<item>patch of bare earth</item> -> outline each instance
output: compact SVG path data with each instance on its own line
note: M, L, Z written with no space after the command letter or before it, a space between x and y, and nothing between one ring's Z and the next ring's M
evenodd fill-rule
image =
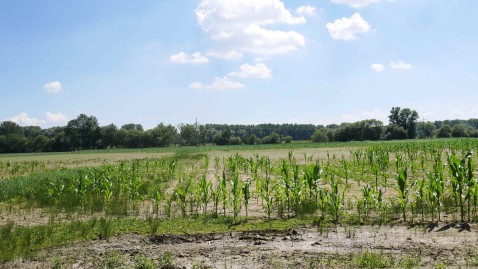
M160 264L166 252L172 254L174 268L193 268L200 265L217 268L352 268L349 261L365 253L378 253L390 257L394 257L396 261L409 257L420 260L415 266L422 268L433 268L439 264L447 264L449 268L469 268L476 264L476 257L478 249L478 226L441 225L440 227L418 227L413 228L401 226L368 226L352 227L334 226L326 230L314 228L300 228L283 233L273 232L242 232L196 235L154 235L150 236L131 234L111 238L107 241L96 241L82 242L67 246L42 251L34 261L19 261L4 265L8 268L51 268L53 259L59 260L68 268L96 268L109 252L116 251L132 265L135 255L142 254Z

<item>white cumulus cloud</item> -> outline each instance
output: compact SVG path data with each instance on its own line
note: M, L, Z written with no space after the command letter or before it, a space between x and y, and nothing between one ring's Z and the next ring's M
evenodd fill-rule
M58 81L54 81L49 83L44 84L43 89L47 91L48 93L52 93L57 94L55 93L60 93L62 89L62 84Z
M381 72L385 70L385 66L382 64L372 64L371 67L372 70L376 72Z
M38 126L45 127L50 126L54 124L63 124L67 123L68 119L69 118L65 115L61 113L56 113L46 112L45 114L45 118L47 119L38 119L34 117L30 117L27 112L23 112L10 118L9 120L23 126Z
M316 11L316 8L312 6L308 5L306 6L302 6L296 9L296 13L300 16L305 16L303 15L311 16L315 15Z
M254 65L244 64L240 66L239 71L237 72L232 72L227 75L231 76L243 78L260 78L264 79L273 77L272 76L272 72L265 64L261 63L257 63Z
M37 126L41 125L46 124L46 121L37 119L38 118L30 117L27 113L23 112L9 119L11 121L23 126Z
M400 61L396 62L392 61L390 63L390 67L395 70L407 70L412 69L412 65L408 63L402 62L404 61Z
M343 18L335 20L335 22L326 24L326 28L327 28L332 38L336 40L343 40L348 41L357 39L359 34L362 34L371 31L371 27L368 22L363 19L359 13L355 13L349 18Z
M367 6L371 4L380 2L382 0L331 0L332 3L337 4L346 4L354 8L361 8Z
M224 78L215 78L213 82L214 83L208 84L206 85L200 82L195 82L190 84L188 88L199 90L235 90L245 88L245 85L242 84L238 82L232 81L227 77L222 77Z
M46 112L46 118L48 122L53 123L66 123L68 120L67 116L61 113L56 113Z
M180 52L178 53L170 56L169 58L171 62L186 64L184 63L195 64L205 64L209 63L209 59L206 56L199 52L194 53L190 56L184 52Z
M202 0L196 8L196 18L203 32L209 37L212 42L212 46L207 56L215 56L224 59L235 59L242 58L243 54L248 53L263 56L268 56L282 54L286 54L296 50L305 44L305 37L301 34L294 31L286 31L280 29L282 25L293 25L302 24L306 22L305 18L301 15L295 16L287 9L282 1L278 0L263 0L259 1L255 0ZM310 12L310 8L303 7L302 12Z

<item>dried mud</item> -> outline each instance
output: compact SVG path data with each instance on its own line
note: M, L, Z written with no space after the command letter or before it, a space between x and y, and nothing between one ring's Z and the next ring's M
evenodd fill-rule
M109 253L114 251L124 258L131 267L136 254L141 254L154 260L160 266L166 252L172 255L172 264L159 268L354 268L354 259L365 253L376 253L395 261L394 268L405 267L400 262L411 259L416 261L413 267L426 268L434 268L445 265L449 268L472 268L478 264L478 226L447 224L449 225L412 227L398 226L333 226L326 229L320 229L316 227L299 228L285 232L264 231L256 232L240 232L194 235L146 235L128 234L104 240L81 242L72 245L45 250L39 253L34 260L18 261L2 266L6 268L51 268L54 260L60 261L65 268L97 268Z

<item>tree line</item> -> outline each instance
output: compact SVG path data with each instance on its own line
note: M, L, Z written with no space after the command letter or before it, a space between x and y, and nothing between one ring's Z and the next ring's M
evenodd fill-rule
M376 119L365 120L352 123L332 124L328 126L307 124L268 124L246 125L208 124L182 124L175 126L161 123L149 130L144 130L141 124L125 124L119 128L114 124L100 126L96 117L83 114L68 122L66 126L43 129L37 126L27 126L23 127L11 121L4 121L0 123L0 153L43 152L59 152L92 149L166 147L174 145L181 146L198 146L212 143L217 145L260 144L266 144L289 143L294 140L311 140L315 142L342 141L389 140L442 137L478 137L478 119L462 120L450 120L430 122L420 122L418 113L414 110L407 108L393 107L390 112L388 126Z

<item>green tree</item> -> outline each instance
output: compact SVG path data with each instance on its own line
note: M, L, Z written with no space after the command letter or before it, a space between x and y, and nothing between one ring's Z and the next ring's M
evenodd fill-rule
M0 135L16 135L23 136L24 134L22 127L16 123L11 121L4 121L0 123Z
M128 123L130 124L126 124L121 127L121 129L129 131L135 130L138 131L144 131L143 126L140 124Z
M203 145L205 145L208 141L208 130L204 125L200 125L199 128L199 143Z
M230 145L241 145L242 143L242 139L240 137L234 136L232 137L231 137L230 141Z
M318 129L313 133L313 134L310 139L313 141L311 142L327 142L328 140L328 138L326 134L327 130L328 129L322 128Z
M8 134L10 135L0 135L0 153L19 153L26 152L28 148L28 140L22 135L12 134Z
M255 134L251 134L248 138L247 140L247 144L252 145L254 145L258 143L258 139L256 135Z
M469 127L464 125L465 124L458 124L454 126L452 130L452 136L455 137L468 137L469 135L468 131Z
M199 133L195 126L190 124L186 124L184 125L180 125L180 128L181 145L194 146L198 144L199 140Z
M230 144L230 140L232 136L232 132L230 127L227 125L226 125L222 133L221 137L224 145L228 145Z
M143 148L144 146L144 140L145 136L143 131L136 130L132 130L126 131L122 129L121 131L125 131L125 135L122 146L124 146L128 148Z
M170 125L166 125L162 123L161 123L154 128L148 131L150 141L149 146L157 147L156 146L162 147L166 147L171 145L174 144L177 132L176 128L174 126Z
M118 130L115 124L109 124L109 125L101 127L101 135L102 147L106 148L111 147L115 145L114 141L116 133Z
M0 124L0 152L5 153L15 153L26 152L28 148L28 140L25 138L23 128L16 123L9 121L5 121Z
M452 135L452 129L449 125L445 124L437 131L437 137L440 138L450 138Z
M392 124L400 126L407 132L407 137L408 139L412 139L416 137L417 123L416 123L419 117L417 112L408 108L393 107L390 112L389 119L390 124Z
M422 124L420 124L418 125L419 133L420 133L420 137L427 138L429 138L433 136L435 129L436 131L436 125L431 122L426 122Z
M280 137L277 133L273 132L272 133L262 139L262 144L277 144L281 143Z
M49 147L48 149L49 141L48 137L47 137L43 135L39 135L33 139L31 143L31 151L34 152L43 152L50 151Z
M389 124L391 125L387 126L383 139L388 140L398 140L405 139L408 137L407 132L403 127L395 124Z
M65 133L67 137L71 142L73 149L90 149L95 148L100 137L101 131L99 126L98 121L95 116L88 116L84 114L80 114L76 119L69 121L65 129Z
M26 126L24 127L23 128L23 133L26 138L34 138L38 136L43 134L42 128L38 126Z

